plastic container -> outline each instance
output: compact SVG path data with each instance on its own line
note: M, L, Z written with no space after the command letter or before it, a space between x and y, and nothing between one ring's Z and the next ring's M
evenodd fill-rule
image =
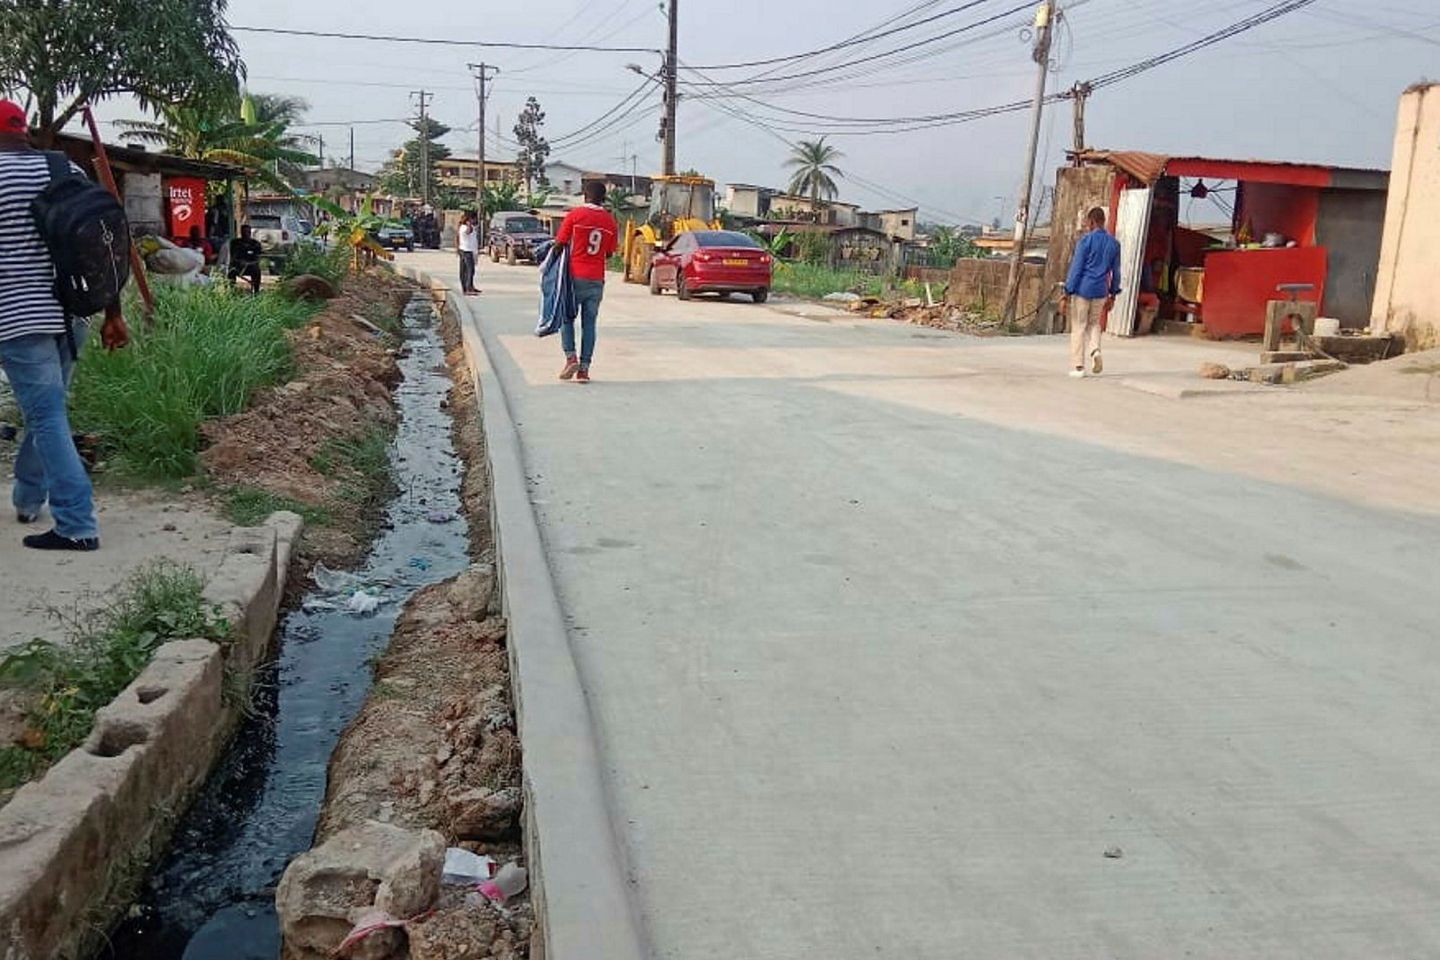
M1341 331L1341 323L1339 319L1327 317L1318 317L1314 323L1314 335L1318 337L1330 337L1339 336Z

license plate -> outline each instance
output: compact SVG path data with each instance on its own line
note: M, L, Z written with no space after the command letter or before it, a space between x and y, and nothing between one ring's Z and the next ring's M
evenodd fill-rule
M724 265L729 266L745 267L750 265L749 261L745 259L724 259L723 261Z

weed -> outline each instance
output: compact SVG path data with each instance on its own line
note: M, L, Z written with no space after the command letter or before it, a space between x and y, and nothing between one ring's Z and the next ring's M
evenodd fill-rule
M226 518L232 523L239 526L257 526L276 511L288 511L298 514L310 525L326 525L332 521L328 510L317 507L255 487L238 486L228 489L223 495L222 510Z
M401 313L396 310L392 304L381 299L367 302L362 309L365 318L389 335L397 340L402 338L404 333L404 325Z
M26 746L13 745L0 750L0 791L12 790L38 774L82 742L90 732L96 711L110 702L141 673L159 647L172 639L204 638L222 642L228 638L230 627L217 608L204 603L202 579L191 569L161 561L139 570L121 590L118 600L75 628L74 635L64 645L35 640L0 659L0 684L18 689L30 704Z
M803 263L782 262L777 264L772 284L776 292L809 298L820 298L835 292L853 292L863 296L880 297L898 290L908 296L919 295L919 287L912 281L897 282L891 277L839 270L829 267Z
M96 433L122 472L148 481L192 475L198 465L199 427L204 419L240 413L258 388L284 380L292 371L292 350L284 331L300 326L316 309L310 305L291 302L272 292L253 297L221 288L158 288L153 326L134 325L131 346L121 351L87 350L82 356L74 382L73 415L78 431Z
M282 278L289 279L303 275L312 275L321 277L338 287L348 274L350 269L353 251L349 246L339 245L327 250L308 244L302 244L287 258L282 273Z

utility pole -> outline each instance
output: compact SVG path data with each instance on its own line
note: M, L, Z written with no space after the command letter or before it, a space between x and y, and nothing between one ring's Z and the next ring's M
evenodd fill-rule
M477 83L478 116L477 129L478 146L477 159L476 212L478 227L482 233L488 229L484 209L484 191L486 180L486 128L487 82L490 76L497 75L500 71L498 67L480 63L468 64Z
M667 176L673 176L676 171L676 130L678 95L677 87L678 79L678 0L669 0L669 40L665 68L665 117L662 130L664 144L662 172Z
M430 201L429 164L429 140L428 107L430 99L434 97L432 92L422 89L417 91L412 91L412 96L418 98L419 108L419 136L421 151L420 188L422 203L428 205Z
M349 146L348 169L353 172L355 168L355 153L354 126L349 127Z
M1021 198L1016 217L1014 248L1011 261L1004 314L1006 325L1012 324L1016 319L1025 242L1030 226L1030 208L1048 75L1053 25L1060 16L1057 0L1044 0L1036 13L1034 45L1032 57L1038 66L1038 81L1032 108L1032 125L1024 177L1021 187Z
M1092 85L1085 82L1076 82L1070 93L1073 102L1074 114L1074 135L1073 152L1077 155L1074 161L1076 165L1081 165L1078 155L1086 150L1086 117L1085 112L1088 99L1093 91Z
M319 167L323 170L324 168L324 148L325 144L323 134L317 134Z

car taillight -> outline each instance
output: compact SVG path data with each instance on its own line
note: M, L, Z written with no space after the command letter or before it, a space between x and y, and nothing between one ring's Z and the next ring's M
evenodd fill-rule
M763 265L768 265L772 262L771 257L767 254L768 255L763 255L759 258L759 262Z
M693 259L700 262L709 262L712 260L712 256L707 253L696 253Z

